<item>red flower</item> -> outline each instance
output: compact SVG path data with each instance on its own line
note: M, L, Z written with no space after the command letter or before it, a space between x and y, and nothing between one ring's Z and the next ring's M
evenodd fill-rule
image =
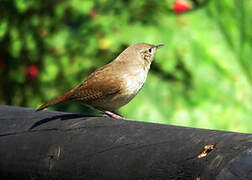
M98 13L97 12L95 9L92 9L89 13L92 18L95 19L96 18Z
M38 69L36 65L30 65L29 69L29 73L32 77L36 78L38 75Z
M0 59L0 69L4 69L5 68L5 64L4 60Z
M191 7L187 0L175 0L173 9L174 13L178 14L189 10L190 8L191 10Z
M27 80L30 81L35 80L38 76L39 71L37 66L35 65L30 65L27 70L26 77Z

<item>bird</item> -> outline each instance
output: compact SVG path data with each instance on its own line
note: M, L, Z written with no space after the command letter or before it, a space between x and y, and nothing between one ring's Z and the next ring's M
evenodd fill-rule
M147 78L147 75L156 52L159 48L164 46L163 44L155 45L144 43L137 43L132 45L131 45L118 55L114 60L93 72L81 83L61 96L41 105L36 111L42 110L52 105L60 103L80 103L85 105L90 106L101 111L105 113L105 115L116 119L126 119L120 115L115 112L117 110L121 107L129 103L137 94L143 86Z

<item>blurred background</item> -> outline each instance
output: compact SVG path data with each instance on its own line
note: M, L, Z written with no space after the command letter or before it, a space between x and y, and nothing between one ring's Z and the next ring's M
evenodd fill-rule
M84 80L91 72L114 59L120 52L133 43L142 42L153 44L165 44L165 46L157 52L146 83L139 94L127 105L120 109L119 113L128 118L136 120L194 127L243 132L252 132L252 1L248 0L151 0L57 0L0 0L0 104L37 108L41 104L63 94ZM90 114L101 114L97 111L80 105L64 104L47 108L53 110Z

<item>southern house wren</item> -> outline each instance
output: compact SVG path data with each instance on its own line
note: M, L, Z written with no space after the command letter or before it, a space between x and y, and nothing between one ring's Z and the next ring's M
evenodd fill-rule
M125 119L112 111L114 111L126 104L135 97L145 83L149 69L155 53L157 49L163 46L162 44L158 45L152 45L144 43L138 43L128 47L117 57L113 61L97 70L90 75L80 84L63 95L40 106L36 111L39 111L50 106L54 104L65 102L75 103L75 102L84 104L95 108L102 111L109 116L118 119Z

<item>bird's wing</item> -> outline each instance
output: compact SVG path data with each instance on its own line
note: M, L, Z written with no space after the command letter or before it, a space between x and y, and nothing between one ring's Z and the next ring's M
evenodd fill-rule
M104 66L93 73L83 82L78 86L72 89L63 95L59 97L40 106L36 111L39 111L44 109L51 105L56 104L62 102L80 102L90 104L88 103L98 99L101 99L109 95L112 95L120 92L121 91L120 80L123 78L120 78L120 71L116 73L115 69L119 70L118 69L113 63L111 63Z
M78 102L87 102L95 100L104 98L105 97L108 95L112 95L117 93L121 91L119 90L121 89L113 87L107 90L106 91L107 87L105 88L101 86L99 87L95 87L95 88L91 86L85 85L83 85L76 89L74 93L68 97L67 101Z
M109 95L112 95L120 92L121 89L120 84L118 81L117 75L112 72L110 68L106 68L107 66L100 69L90 75L84 82L80 84L68 98L67 101L78 102L87 102L92 101L97 99L101 99ZM106 77L103 77L105 73Z

